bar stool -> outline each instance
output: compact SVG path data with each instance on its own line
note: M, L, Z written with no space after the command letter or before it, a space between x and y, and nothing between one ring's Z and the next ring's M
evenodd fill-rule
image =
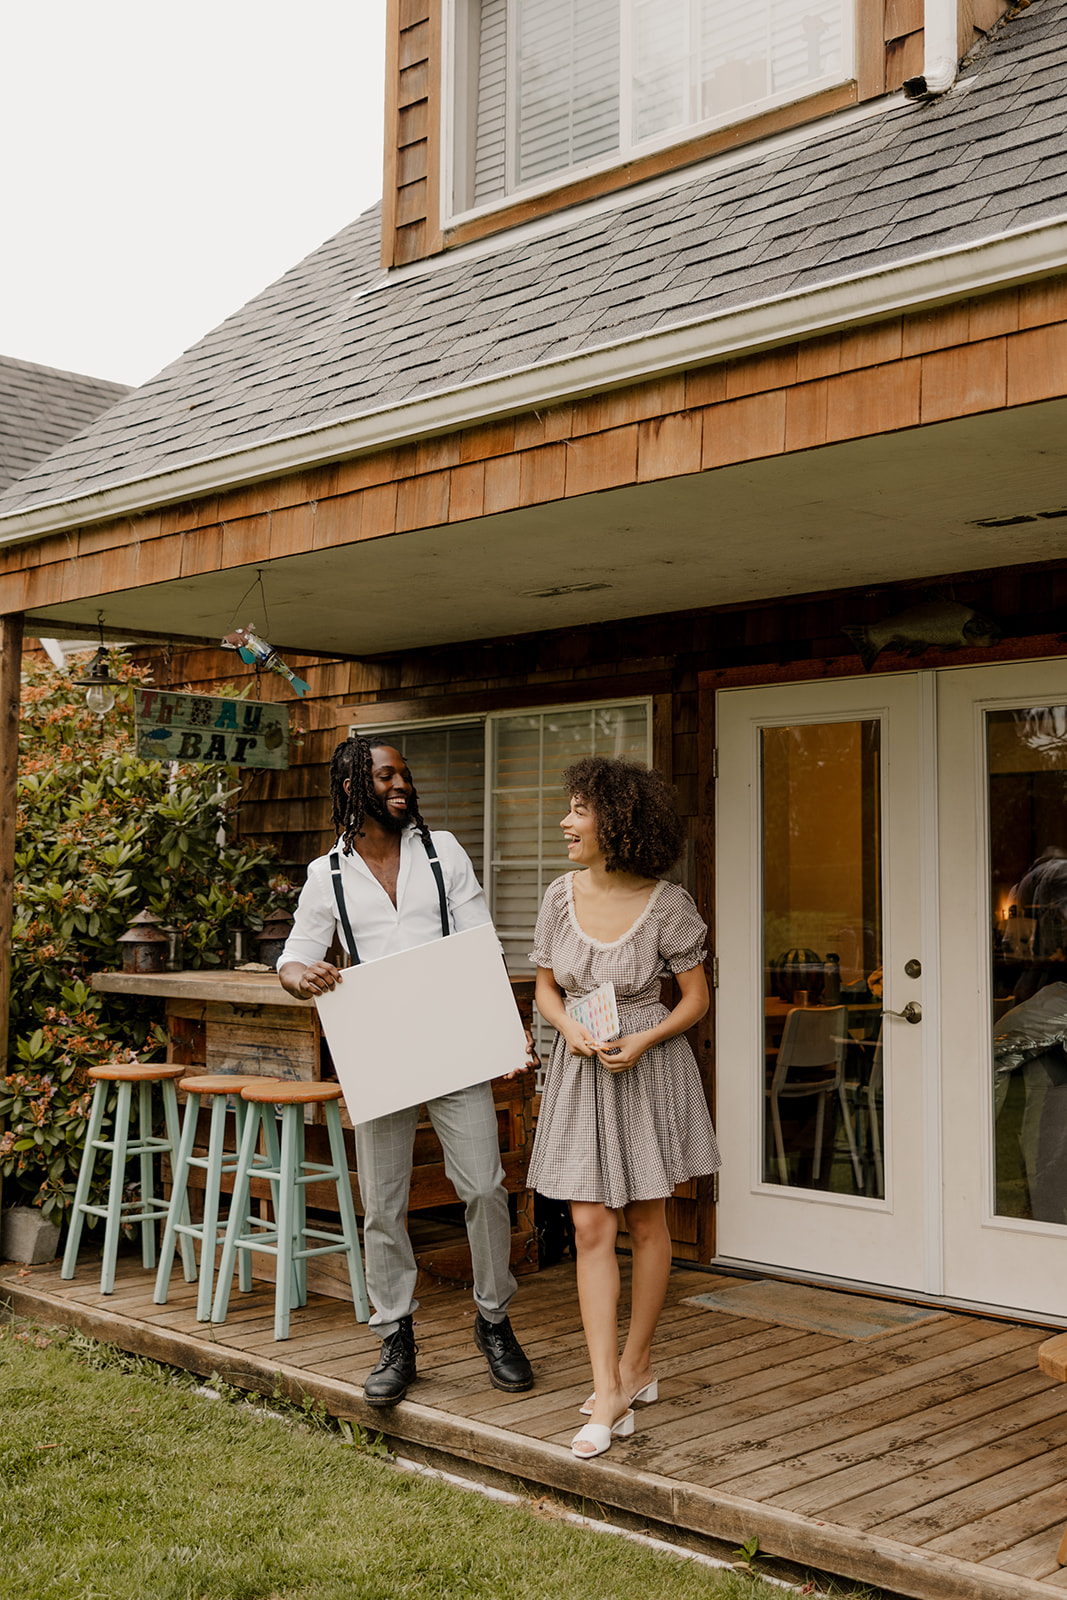
M242 1098L252 1107L245 1123L219 1271L212 1320L222 1324L226 1318L236 1253L260 1251L276 1256L275 1341L288 1338L291 1308L306 1304L306 1263L310 1257L343 1252L347 1259L356 1319L370 1320L338 1103L343 1091L338 1084L327 1082L272 1082L260 1080L241 1089ZM333 1180L342 1229L341 1238L324 1230L306 1226L306 1185ZM331 1153L330 1165L308 1161L305 1155L304 1107L310 1104L323 1106ZM276 1180L278 1191L274 1222L250 1215L248 1197L252 1176ZM261 1127L272 1164L269 1168L256 1162L256 1148ZM279 1150L274 1107L281 1108L281 1141ZM327 1242L314 1246L307 1244L312 1238Z
M153 1166L155 1156L165 1151L173 1158L179 1143L179 1121L175 1082L186 1068L165 1063L147 1064L132 1061L90 1068L88 1074L96 1083L60 1277L73 1278L85 1216L89 1215L106 1217L100 1293L113 1293L119 1240L124 1221L141 1224L142 1263L147 1270L156 1265L154 1221L169 1214L169 1202L155 1194ZM87 1203L97 1151L110 1151L112 1164L107 1206ZM122 1201L127 1159L139 1157L141 1192L139 1200ZM119 1085L112 1139L100 1137L110 1083ZM152 1087L156 1084L161 1090L166 1137L152 1135ZM185 1278L191 1282L196 1278L195 1254L191 1242L183 1236L181 1244ZM138 1134L130 1140L135 1084L138 1091Z
M171 1202L162 1240L153 1303L166 1304L175 1251L179 1239L200 1240L199 1282L196 1314L198 1322L210 1322L217 1248L225 1236L218 1223L222 1175L236 1173L248 1106L239 1093L245 1086L264 1083L263 1076L217 1074L183 1077L177 1086L188 1095L182 1126L181 1140L174 1166ZM206 1172L202 1224L189 1222L186 1200L189 1174L193 1166ZM207 1156L193 1155L201 1103L204 1098L212 1100ZM226 1112L230 1095L234 1096L237 1152L227 1155L224 1148ZM252 1288L251 1260L243 1253L239 1262L239 1288L247 1294ZM264 1166L272 1165L267 1156L255 1158ZM273 1185L277 1204L277 1185Z

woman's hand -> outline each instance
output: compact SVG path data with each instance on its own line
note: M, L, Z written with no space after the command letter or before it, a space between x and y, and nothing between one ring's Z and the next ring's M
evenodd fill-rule
M286 962L279 972L279 977L283 987L290 993L299 998L311 998L334 989L342 980L342 972L328 961L316 961L305 966L292 962Z
M566 1026L560 1026L558 1030L567 1043L571 1054L586 1057L592 1057L597 1051L596 1041L589 1030L573 1019L568 1017Z
M653 1042L648 1031L640 1033L622 1036L599 1047L596 1052L602 1064L612 1073L620 1073L632 1068Z

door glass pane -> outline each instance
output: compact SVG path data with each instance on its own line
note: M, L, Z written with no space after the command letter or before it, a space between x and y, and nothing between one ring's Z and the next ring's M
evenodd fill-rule
M994 1120L995 1175L994 1210L1000 1215L1067 1224L1067 822L1067 706L1045 706L987 713L987 742L989 759L991 930L993 984L992 1109Z
M762 729L763 1006L764 1182L880 1198L884 1195L883 1074L881 1039L882 943L880 722L865 720Z

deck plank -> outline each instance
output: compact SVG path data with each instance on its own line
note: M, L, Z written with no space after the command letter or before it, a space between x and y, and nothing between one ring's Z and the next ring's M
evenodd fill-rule
M956 1392L946 1399L944 1386L941 1400L925 1407L917 1395L914 1407L905 1416L872 1428L867 1418L859 1418L859 1431L783 1461L721 1482L731 1493L771 1500L797 1490L810 1491L821 1505L839 1473L850 1486L862 1486L868 1472L879 1482L877 1463L893 1464L894 1453L936 1437L971 1418L994 1417L1000 1408L1026 1402L1033 1394L1048 1392L1040 1374L1034 1370L1029 1350L1023 1347L976 1369L960 1371L953 1386Z
M1064 1502L1063 1480L1067 1473L1067 1446L1061 1446L938 1497L935 1473L931 1493L923 1503L900 1514L870 1525L870 1531L918 1546L949 1549L956 1553L965 1545L969 1559L973 1559L971 1550L981 1545L985 1557L1033 1535L1063 1516ZM1033 1512L1048 1519L1037 1523L1029 1519Z
M1060 1521L1050 1527L988 1558L986 1564L990 1567L1033 1578L1053 1578L1062 1574L1067 1581L1067 1570L1061 1568L1057 1558L1058 1549L1063 1533L1063 1526ZM1067 1505L1065 1505L1065 1521L1067 1521Z
M936 1506L952 1507L957 1496L980 1487L988 1494L1000 1493L1016 1499L1013 1473L1026 1480L1025 1467L1059 1451L1067 1461L1067 1418L1061 1412L1027 1427L1020 1421L1019 1428L983 1445L976 1444L976 1429L967 1428L968 1446L943 1459L902 1473L894 1479L892 1466L887 1473L886 1482L863 1494L837 1500L828 1495L824 1514L850 1526L883 1529L892 1519L931 1514ZM1006 1476L1008 1480L999 1491L993 1485ZM908 1542L924 1542L911 1537Z
M792 1457L856 1433L864 1426L896 1420L942 1396L939 1386L973 1367L975 1359L995 1355L1028 1342L1029 1334L1010 1329L968 1343L965 1330L954 1328L949 1334L932 1335L926 1343L926 1359L884 1368L854 1366L850 1372L838 1372L835 1381L789 1386L761 1397L758 1405L728 1401L708 1419L715 1429L715 1466L704 1466L705 1450L691 1423L685 1426L686 1441L663 1453L655 1470L700 1472L695 1481L719 1484L766 1463ZM682 1431L671 1424L674 1438Z
M1064 1470L1062 1457L1057 1469L1050 1475L1055 1487L1043 1487L1020 1499L1003 1504L979 1521L961 1524L947 1533L926 1542L923 1547L927 1552L963 1555L970 1561L984 1562L1021 1544L1043 1530L1062 1529L1065 1505L1063 1482Z

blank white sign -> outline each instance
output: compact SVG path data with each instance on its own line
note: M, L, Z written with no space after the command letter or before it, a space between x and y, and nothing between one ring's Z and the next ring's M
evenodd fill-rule
M519 1016L495 931L490 923L349 968L333 991L316 997L316 1005L352 1123L358 1124L510 1072L526 1062L525 1030Z

